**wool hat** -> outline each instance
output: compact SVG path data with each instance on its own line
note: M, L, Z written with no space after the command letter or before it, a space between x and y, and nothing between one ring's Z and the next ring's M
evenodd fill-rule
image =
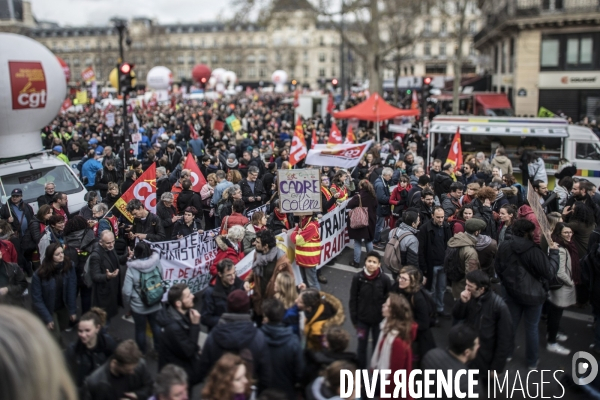
M93 138L89 140L89 144L91 145L96 144L100 143L99 142L96 138Z
M52 150L58 152L58 153L62 153L62 146L54 146Z
M250 299L247 293L242 290L238 289L233 291L228 295L227 300L227 311L230 313L236 313L240 314L249 313L250 309Z
M477 231L481 231L485 229L487 225L487 223L481 219L477 218L474 217L466 221L465 225L465 229L468 233L472 233Z

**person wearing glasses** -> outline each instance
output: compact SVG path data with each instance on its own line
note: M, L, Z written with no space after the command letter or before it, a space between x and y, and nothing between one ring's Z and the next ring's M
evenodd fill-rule
M247 209L251 210L261 206L267 199L267 194L261 179L258 179L259 172L259 168L255 166L250 166L248 169L247 178L241 181L239 185L242 192L242 199L246 205Z

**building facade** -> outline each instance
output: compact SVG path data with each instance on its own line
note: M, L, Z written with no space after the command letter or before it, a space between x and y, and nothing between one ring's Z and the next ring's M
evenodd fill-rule
M507 93L517 115L537 115L541 106L555 113L564 113L575 121L599 119L600 115L600 2L596 0L498 0L493 2L481 1L486 20L484 27L475 37L475 47L485 55L485 67L492 75L492 87L494 91Z

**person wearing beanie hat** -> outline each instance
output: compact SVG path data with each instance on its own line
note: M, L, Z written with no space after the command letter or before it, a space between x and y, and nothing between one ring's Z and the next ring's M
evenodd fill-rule
M59 159L66 163L68 166L69 164L69 160L67 156L63 153L63 147L59 145L55 146L54 146L52 150L54 155Z
M210 332L203 347L200 358L199 379L203 381L223 354L228 353L239 354L243 351L248 351L252 354L253 366L253 378L257 381L259 394L270 386L272 373L269 348L264 333L254 325L250 315L250 299L248 293L237 288L227 295L227 312L222 315L218 323Z
M456 272L448 274L448 278L452 283L452 293L455 300L460 298L460 293L464 290L465 284L465 275L470 272L475 270L480 269L479 257L476 248L478 241L477 237L486 227L486 222L478 218L472 218L465 222L465 232L460 232L453 236L448 242L448 249L446 253L445 265L451 265Z
M228 170L237 169L239 164L234 153L230 153L227 158L226 165L228 169Z

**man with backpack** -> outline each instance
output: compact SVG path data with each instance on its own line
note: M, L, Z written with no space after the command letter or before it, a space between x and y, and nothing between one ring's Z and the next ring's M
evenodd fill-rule
M444 262L444 269L446 276L452 283L452 295L455 300L459 298L465 284L465 274L480 268L478 254L475 247L478 242L477 238L481 231L485 228L486 224L483 220L476 218L470 218L465 225L465 232L459 232L448 241Z
M419 258L418 254L419 248L419 243L417 238L418 226L420 222L419 215L416 211L408 210L403 213L403 222L395 229L390 232L389 239L384 252L383 260L383 264L391 271L394 282L396 283L401 267L410 265L418 267L419 263Z
M417 236L419 247L419 267L426 278L426 288L431 291L437 307L438 316L448 318L450 315L444 312L444 294L446 290L446 275L444 271L444 258L448 242L452 236L451 228L444 220L445 215L444 210L440 207L435 207L433 213L433 218L420 226Z
M491 290L490 278L486 273L480 270L476 270L466 274L466 283L464 289L460 294L460 300L455 302L453 313L454 319L462 321L476 331L480 342L480 347L475 358L468 367L472 369L478 369L482 381L487 381L486 371L494 372L499 375L503 373L512 344L510 338L513 333L511 315L507 306L503 299Z

